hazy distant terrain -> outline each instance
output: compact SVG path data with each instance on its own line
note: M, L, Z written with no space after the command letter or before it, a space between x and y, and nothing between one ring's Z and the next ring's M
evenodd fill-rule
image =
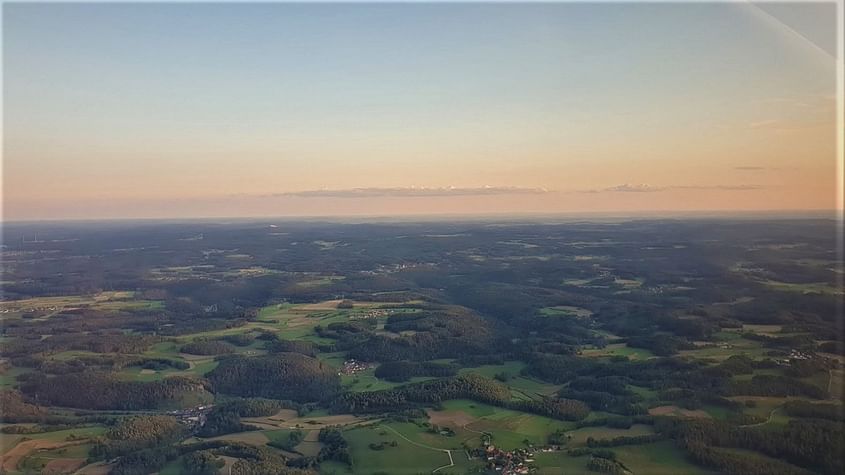
M2 6L2 179L0 232L0 474L147 475L570 475L793 475L845 473L845 283L841 171L841 0L796 2L114 2L4 2Z
M636 474L761 473L843 473L843 265L836 253L834 221L819 219L711 219L576 221L561 223L471 221L355 223L272 221L195 222L7 223L3 225L0 378L2 469L3 473L228 474L311 473L632 473Z

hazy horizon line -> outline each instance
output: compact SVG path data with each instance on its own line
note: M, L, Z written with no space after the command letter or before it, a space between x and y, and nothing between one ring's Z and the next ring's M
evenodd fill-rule
M486 220L503 219L526 220L547 218L587 218L592 217L608 219L669 218L675 219L711 217L742 217L747 219L766 218L791 219L827 219L843 221L845 210L836 208L822 209L810 209L731 210L690 210L592 211L542 212L472 213L431 213L334 215L328 214L303 215L253 216L156 217L127 217L75 218L21 219L7 220L0 218L0 225L66 223L142 222L166 222L170 223L219 221L262 222L274 220L282 220L290 222L319 221L337 222L371 220L422 221L431 221L440 219L444 221L465 219L474 220Z

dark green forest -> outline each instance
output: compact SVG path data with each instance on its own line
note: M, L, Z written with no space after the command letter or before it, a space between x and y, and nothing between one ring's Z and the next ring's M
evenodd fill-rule
M834 222L822 219L610 220L606 221L452 221L417 223L229 222L11 223L4 227L0 349L0 435L23 454L3 467L4 473L32 473L55 459L69 458L80 467L105 467L109 473L271 474L392 473L385 464L407 462L426 474L452 460L439 473L559 473L625 473L838 474L843 472L843 366L845 351L843 328L843 265L836 251Z

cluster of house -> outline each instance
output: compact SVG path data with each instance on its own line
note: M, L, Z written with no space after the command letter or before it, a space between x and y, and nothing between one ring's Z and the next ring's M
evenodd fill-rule
M31 307L20 309L13 308L9 308L3 307L5 308L0 309L0 313L19 312L28 313L48 311L54 311L59 310L62 308L54 306L49 307Z
M482 449L481 457L487 461L486 468L490 471L507 475L524 475L534 471L534 467L530 464L534 462L532 449L519 449L511 451L502 450L491 444Z
M530 445L526 448L507 451L501 449L492 444L485 437L484 446L473 451L474 455L486 461L486 468L489 473L493 473L507 475L522 475L536 472L536 467L533 465L534 461L533 455L539 452L549 452L560 451L561 447L556 445L552 445L541 447Z
M214 405L201 405L196 407L171 411L167 413L173 416L181 423L187 426L192 430L195 430L204 425L208 414Z
M374 319L386 317L390 314L387 310L379 309L373 309L364 313L351 315L349 318L351 320Z
M376 275L392 273L414 268L428 266L433 266L436 264L430 263L401 263L403 264L383 265L379 265L373 270L365 270L358 272L363 275Z
M788 356L784 358L776 360L779 365L786 365L790 364L793 360L808 360L813 358L812 355L797 349L791 349Z
M349 359L344 362L342 367L338 373L338 375L350 375L367 370L373 367L374 365L370 363L361 362L354 359Z

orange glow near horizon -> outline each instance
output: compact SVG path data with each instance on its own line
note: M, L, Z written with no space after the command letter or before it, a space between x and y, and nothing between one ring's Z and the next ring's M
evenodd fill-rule
M836 31L829 5L818 4L811 10L729 4L697 5L462 5L235 6L150 4L133 6L5 5L3 219L187 218L191 217L397 215L804 210L841 209L837 139L836 63L826 36ZM721 25L718 36L706 25L710 20ZM347 15L326 15L326 9L343 10Z

